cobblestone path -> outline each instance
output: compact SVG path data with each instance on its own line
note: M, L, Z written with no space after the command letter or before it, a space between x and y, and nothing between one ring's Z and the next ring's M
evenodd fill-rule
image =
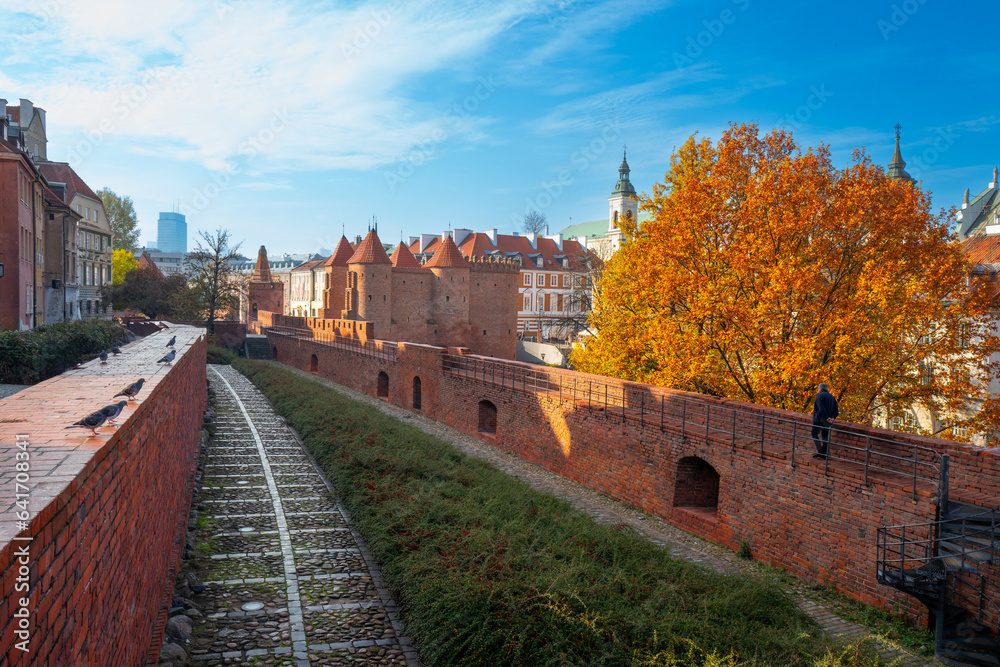
M536 489L560 497L600 522L627 525L656 544L669 548L674 555L722 573L740 573L752 576L767 576L756 562L740 559L730 550L697 537L656 518L592 490L445 425L381 400L293 367L269 361L281 368L322 383L352 399L370 404L382 411L456 446L467 454L486 460L499 469L524 481ZM783 584L784 589L798 602L801 609L815 620L828 636L848 642L871 635L865 627L842 618L831 607L815 597L804 585ZM906 667L941 667L942 663L935 659L912 655L887 643L880 643L878 651L882 657Z
M404 638L396 608L361 537L351 528L350 518L294 434L251 383L230 367L210 365L208 376L216 397L216 433L209 445L201 482L198 549L207 565L203 575L205 590L196 596L203 615L196 618L191 648L193 665L251 664L262 665L418 665L415 648Z

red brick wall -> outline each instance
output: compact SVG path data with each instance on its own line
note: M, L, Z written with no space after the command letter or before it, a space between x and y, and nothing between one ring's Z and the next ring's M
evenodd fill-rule
M431 314L434 324L429 326L432 334L429 342L440 345L448 345L468 347L470 338L469 305L469 282L470 272L469 268L449 267L434 267L429 270L433 273L431 280Z
M206 399L205 331L181 326L123 347L124 354L102 368L96 361L1 401L0 445L7 470L14 470L15 434L28 434L30 462L29 527L20 531L11 510L0 516L0 568L3 572L0 607L3 665L145 665L151 655L155 665L183 543L200 441L201 419ZM117 429L102 426L96 439L83 429L64 430L65 425L111 401L112 394L141 375L147 379L136 406L128 408ZM29 653L17 649L18 610L20 597L27 596ZM178 358L171 367L156 366L167 335L177 335ZM18 549L26 544L29 593L18 592ZM0 491L4 508L14 501L14 481L6 477ZM33 537L30 542L14 539L17 535Z
M469 291L470 296L469 317L471 328L469 346L473 354L509 359L516 358L516 338L517 314L520 304L519 282L520 274L515 271L489 270L494 267L489 264L473 264L469 278L470 282Z
M833 438L833 451L849 461L814 460L810 416L552 368L503 361L477 377L463 377L444 371L445 349L400 343L392 360L346 353L314 343L271 335L283 362L305 369L312 354L318 354L320 375L375 396L377 372L386 371L390 380L389 401L410 409L413 375L422 380L422 413L575 481L658 516L693 533L736 550L745 539L756 559L784 568L805 581L826 583L866 603L890 607L897 604L924 619L927 613L915 599L875 582L876 533L881 526L929 522L936 519L935 485L919 480L915 491L909 473L916 450L921 477L933 478L940 453L949 452L952 461L951 496L986 506L998 495L997 453L932 439L846 424ZM479 402L489 400L499 409L496 435L480 433ZM719 474L717 509L705 509L714 490L704 471L708 465ZM759 437L730 437L732 423L746 434L765 429L767 444L762 448ZM893 475L870 469L866 481L864 463L867 443L869 463L895 468ZM877 450L902 456L902 462L877 457ZM710 432L705 434L705 406L709 406ZM639 419L639 407L646 407L646 418ZM610 386L608 399L600 388Z
M432 319L431 308L431 281L435 279L429 270L417 269L397 269L392 270L393 292L393 306L391 340L421 343L430 343L428 320Z
M266 283L250 282L248 303L249 313L248 320L261 319L263 312L282 313L283 309L284 285L280 282L275 281ZM254 316L254 304L257 309L257 317Z

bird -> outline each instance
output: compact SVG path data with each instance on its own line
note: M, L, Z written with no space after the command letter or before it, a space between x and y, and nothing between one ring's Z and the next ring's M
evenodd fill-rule
M175 359L176 353L173 349L156 363L163 363L167 365L171 364L171 362Z
M127 405L127 401L119 401L118 403L110 404L102 408L100 412L104 414L108 424L113 425L115 420Z
M176 336L173 336L167 344L166 347L168 347L172 348L174 345L176 340Z
M96 429L105 423L107 416L101 411L93 413L69 426L65 428L81 427L90 428L94 436L97 436Z
M129 401L133 401L135 397L141 389L145 380L144 378L140 378L137 382L131 384L124 388L117 394L113 397L125 396Z
M101 364L106 364L108 359L108 355L106 351L102 350L99 356L101 361Z
M112 345L110 349L113 355L117 355L121 353L121 349L117 346Z

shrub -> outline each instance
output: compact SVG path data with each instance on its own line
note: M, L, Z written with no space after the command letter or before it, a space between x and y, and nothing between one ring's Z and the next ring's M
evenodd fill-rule
M230 365L239 355L225 348L210 343L207 347L207 364Z
M124 330L119 324L104 320L88 320L42 325L31 331L21 332L8 331L0 332L0 383L33 384L57 375L81 362L94 358L98 353L124 341Z

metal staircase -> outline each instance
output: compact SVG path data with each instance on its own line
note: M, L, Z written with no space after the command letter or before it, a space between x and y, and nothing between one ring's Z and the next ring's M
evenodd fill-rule
M1000 508L989 509L947 499L947 459L942 464L938 514L938 522L882 527L878 532L877 578L880 583L891 586L914 596L929 608L935 623L935 656L946 664L963 666L1000 667L1000 588L980 571L982 566L1000 562Z

